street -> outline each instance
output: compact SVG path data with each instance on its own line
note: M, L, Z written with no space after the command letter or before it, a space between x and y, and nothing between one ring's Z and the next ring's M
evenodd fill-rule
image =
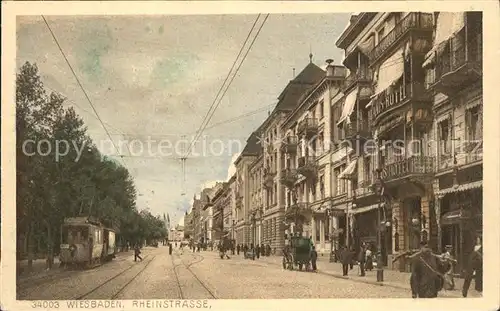
M407 298L412 297L409 290L392 286L379 286L355 280L336 277L322 271L321 264L318 273L314 273L283 270L279 261L281 257L268 257L252 260L244 259L241 255L222 260L218 257L218 253L214 251L193 252L185 249L183 253L176 247L170 256L167 248L161 246L157 248L146 247L143 251L143 262L134 262L132 253L128 256L123 256L114 261L88 271L76 271L70 276L66 273L41 283L29 285L27 281L18 286L18 300L29 300L122 299L275 299L298 298ZM357 274L355 268L351 274Z

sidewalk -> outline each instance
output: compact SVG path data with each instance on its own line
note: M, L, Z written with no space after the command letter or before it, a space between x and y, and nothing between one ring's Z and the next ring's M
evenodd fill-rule
M386 286L403 289L411 291L410 284L410 273L401 272L393 270L384 269L384 282L376 282L376 270L366 271L365 276L363 277L359 276L359 268L356 264L351 271L350 269L347 277L342 275L342 267L340 263L330 263L328 257L318 257L318 273L325 274L337 278L348 279L356 282L365 283L378 286ZM461 289L462 289L464 280L459 278L455 278L455 290L449 291L442 290L438 295L443 297L462 298ZM261 257L258 260L281 266L282 264L282 256L271 256L269 257ZM481 293L474 290L474 284L472 283L468 293L468 297L476 298L481 297Z

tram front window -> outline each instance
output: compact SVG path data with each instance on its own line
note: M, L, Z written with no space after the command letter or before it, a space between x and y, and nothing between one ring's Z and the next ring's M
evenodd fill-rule
M79 244L84 243L87 241L88 235L88 228L86 227L63 227L62 230L62 244Z

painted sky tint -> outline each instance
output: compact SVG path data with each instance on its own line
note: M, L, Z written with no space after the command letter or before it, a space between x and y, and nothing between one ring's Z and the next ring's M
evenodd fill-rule
M204 15L198 16L130 16L46 17L67 56L115 142L122 140L177 140L196 131L212 103L257 15ZM238 74L210 123L223 123L206 131L207 141L237 139L243 143L252 131L257 128L267 115L267 110L232 122L222 122L275 103L277 97L292 76L293 68L298 72L309 62L310 47L314 56L313 61L321 66L327 58L333 58L337 64L342 60L342 51L335 47L336 40L348 22L349 14L278 14L270 16ZM187 183L183 186L180 160L172 157L157 159L145 157L125 157L125 162L133 175L139 192L138 205L140 209L148 207L155 214L170 213L172 221L177 222L189 207L194 193L199 193L202 184L216 180L226 180L232 155L198 157L187 160ZM89 133L95 141L107 140L106 135L60 53L41 17L18 17L17 38L17 65L22 65L26 61L37 62L46 86L65 95L87 124Z

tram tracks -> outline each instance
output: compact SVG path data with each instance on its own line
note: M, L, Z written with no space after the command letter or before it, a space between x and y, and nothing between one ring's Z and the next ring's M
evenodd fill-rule
M203 256L197 254L200 258L199 260L186 264L181 258L179 254L176 254L177 258L180 260L181 264L176 264L174 260L174 256L171 257L175 277L178 288L179 296L180 299L188 299L191 297L186 297L183 287L180 280L179 273L177 270L180 267L184 267L197 282L209 295L213 299L219 299L212 290L192 271L191 266L201 262L205 259Z
M102 289L107 285L121 276L125 275L129 271L138 266L133 264L116 274L112 277L108 279L104 282L93 288L85 293L73 298L73 300L93 299L91 296L98 291ZM101 297L95 299L116 299L123 291L126 288L140 275L146 270L151 263L157 256L153 254L151 259L147 261L145 265L139 269L139 271L123 285L120 286L117 291L105 298ZM150 255L146 255L143 259L150 257Z

